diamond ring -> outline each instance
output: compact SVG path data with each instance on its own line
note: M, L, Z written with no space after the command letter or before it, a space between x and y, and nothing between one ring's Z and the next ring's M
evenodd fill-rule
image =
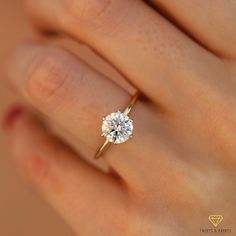
M128 116L135 104L138 98L138 91L132 98L129 104L123 112L120 111L114 112L110 114L103 118L102 125L102 132L101 136L105 137L106 139L104 143L102 144L98 150L95 155L95 159L99 159L105 150L109 147L111 143L116 144L124 143L125 142L131 138L133 134L133 120Z

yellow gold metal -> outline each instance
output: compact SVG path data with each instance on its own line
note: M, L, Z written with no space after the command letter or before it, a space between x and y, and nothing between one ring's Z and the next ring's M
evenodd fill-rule
M129 104L125 109L123 112L124 115L128 115L130 113L134 106L137 101L137 100L139 96L139 92L136 92L132 98L131 99ZM97 160L101 157L105 150L109 147L111 143L106 139L105 141L100 147L96 153L94 157Z

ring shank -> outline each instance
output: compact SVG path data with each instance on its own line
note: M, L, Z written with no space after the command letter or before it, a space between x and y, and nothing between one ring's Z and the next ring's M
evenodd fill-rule
M139 96L139 92L136 92L131 99L130 102L123 112L124 115L128 115L130 113L134 106L137 101L137 100ZM104 143L103 143L95 154L94 158L97 160L101 157L104 151L109 147L111 143L106 139Z

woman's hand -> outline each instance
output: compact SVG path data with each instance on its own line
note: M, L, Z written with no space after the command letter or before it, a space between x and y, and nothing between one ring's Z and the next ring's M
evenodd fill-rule
M6 132L8 136L10 150L16 158L21 170L30 181L70 224L78 235L115 236L146 235L150 236L185 235L202 235L199 228L211 228L208 216L212 214L219 214L224 216L223 227L230 228L235 227L236 209L236 39L236 1L154 0L148 5L145 1L119 0L28 0L27 5L35 25L42 30L66 34L86 44L112 64L136 88L148 99L138 101L131 115L134 121L135 127L133 139L121 145L112 146L103 156L112 171L104 173L81 159L91 159L102 141L99 136L102 117L125 106L128 102L131 96L126 89L83 62L71 53L61 48L37 43L27 43L18 49L9 68L10 81L30 103L57 124L73 135L79 147L83 146L84 154L79 155L57 138L26 108L15 108L6 118Z

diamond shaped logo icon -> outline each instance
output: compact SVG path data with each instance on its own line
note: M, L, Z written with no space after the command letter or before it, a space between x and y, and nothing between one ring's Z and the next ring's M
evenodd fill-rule
M222 222L223 218L223 216L221 215L209 215L208 220L209 218L209 220L214 226L215 227L216 227Z

